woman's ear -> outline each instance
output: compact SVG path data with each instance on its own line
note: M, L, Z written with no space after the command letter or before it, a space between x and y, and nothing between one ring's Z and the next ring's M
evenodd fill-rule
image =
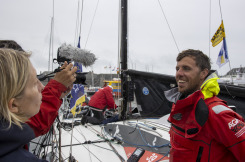
M9 102L8 103L8 107L10 111L10 112L14 113L18 113L18 109L19 110L17 105L16 100L15 98L11 98Z

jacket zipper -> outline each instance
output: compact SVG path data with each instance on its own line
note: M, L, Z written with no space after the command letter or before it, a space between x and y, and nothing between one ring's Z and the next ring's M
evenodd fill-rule
M203 151L203 147L199 147L199 149L197 157L196 162L200 162L201 160L202 155Z

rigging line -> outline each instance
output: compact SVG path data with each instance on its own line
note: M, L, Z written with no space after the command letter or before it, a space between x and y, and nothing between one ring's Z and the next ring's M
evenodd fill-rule
M102 134L91 126L92 125L87 125L91 128L92 128L93 131L94 130L96 132L98 132L96 133L102 137ZM92 131L90 129L91 133ZM100 127L101 127L101 126L100 125ZM88 127L87 126L87 128L88 128ZM93 133L94 133L95 132L93 132Z
M86 137L83 135L85 134L83 134L81 129L75 128L78 132L81 136L82 135L85 140L86 141L87 141ZM90 160L91 162L92 160L90 152L89 145L87 145L88 147ZM80 127L79 126L79 128L80 128Z
M163 145L150 145L149 143L148 144L145 136L143 137L143 135L139 127L138 130L141 136L142 141L146 144L146 146L150 147L150 148L161 148L161 147L169 146L169 143L166 144L163 144ZM145 134L144 135L145 135Z
M219 4L221 17L221 20L223 20L222 16L221 5L220 0L219 0Z
M141 122L134 122L134 121L129 121L127 122L128 125L131 125L131 126L138 125L138 127L140 127L149 131L155 131L156 129L156 128L148 125L144 123L141 123ZM140 125L144 126L144 127L141 127ZM146 128L145 127L146 127ZM161 135L160 135L161 136Z
M237 96L232 96L226 85L224 85L226 90L227 90L228 93L233 99Z
M71 140L70 144L71 142L70 153L70 157L72 154L72 144L73 134L73 130L74 126L73 128L74 124L74 114L73 116L72 123L72 127L71 132L72 130L71 135Z
M161 2L160 4L160 0L158 0L161 10L167 23L167 24L172 36L176 46L178 50L179 53L181 51L179 49L176 41L172 31L167 19L162 7Z
M91 128L96 132L98 133L97 136L98 134L100 138L105 139L105 140L112 149L113 150L110 150L106 148L103 148L110 151L113 151L118 157L122 162L126 161L125 160L118 152L112 145L111 142L111 140L105 137L105 135L103 135L103 129L106 135L105 129L103 126L99 126L101 127L101 132L100 132L96 130L92 127L89 125L90 127ZM93 132L91 130L89 131Z
M168 132L170 128L170 127L167 126L163 124L153 122L147 121L145 119L144 123L146 124L150 124L154 126L152 127L156 127L154 128L158 129Z
M125 143L129 145L131 145L139 147L145 147L156 148L156 147L150 147L149 145L145 145L133 143L131 143L125 140L121 139L116 136L114 138L119 141ZM157 148L159 147L165 147L169 146L169 143L161 146L157 146Z
M210 39L211 31L211 0L210 1L210 6L209 10L210 8L209 17L209 59L210 57L210 47L211 37Z
M121 11L120 13L120 5L121 7L120 2L122 1L119 0L118 16L118 61L117 66L119 69L120 72L120 31L121 27L120 29L121 24L120 21L121 23L120 18L121 16L120 15Z
M94 133L99 137L105 140L107 141L105 142L110 141L108 142L113 141L111 139L107 138L107 137L106 133L105 128L104 126L100 126L101 130L101 132L100 132L95 129L90 125L88 125L91 129L92 127L92 130L88 129L89 130L93 133ZM111 151L115 152L116 151L110 150ZM104 130L104 135L103 133ZM112 125L111 123L110 125Z
M73 136L77 141L78 142L81 144L83 144L74 136ZM99 134L101 134L99 132L90 126L91 128ZM79 130L78 133L79 133L83 136L85 137L82 133L81 134ZM93 134L94 132L89 129L87 130L90 130ZM88 148L87 150L89 151ZM87 128L88 128L88 127L87 126ZM97 135L97 134L96 133L96 135ZM85 139L86 141L86 138Z
M45 151L46 146L49 146L49 142L46 142L46 140L50 138L50 130L48 133L41 137L40 137L39 141L41 140L40 144L38 141L38 144L36 145L40 145L37 151L37 153L34 154L37 155L39 158L43 147L44 153ZM44 145L45 141L48 145ZM34 151L36 152L36 150ZM37 149L37 146L36 147Z
M105 139L109 139L108 134L105 130L105 126L102 127L104 131L104 136L107 138ZM110 126L109 130L110 129L112 128L114 124L111 124L106 126L109 127ZM101 133L103 133L102 130L101 128Z
M122 162L126 161L125 160L118 152L112 145L110 141L107 141L108 145L113 149L113 151L118 157L121 161Z
M100 146L93 143L91 144L102 149L114 152L113 150Z
M106 133L110 136L118 141L131 145L141 147L139 146L146 147L155 148L159 148L169 146L169 143L166 144L153 146L148 144L144 145L137 144L137 142L135 143L131 143L125 140L124 140L121 138L117 136L113 136L108 133L104 130L105 135ZM145 143L146 143L143 138L142 135L141 130L140 132L140 128L138 128L138 130L141 136L142 141ZM136 127L139 127L137 125L136 123Z
M74 46L78 45L77 44L76 42L77 40L78 33L79 23L79 16L80 4L80 0L78 0L78 4L77 13L76 23L75 32L74 42Z
M40 143L40 142L42 139L43 138L39 138L38 141L39 142L30 141L30 143L32 143L36 144L35 148L32 150L34 155L36 155L36 151L39 151L37 149L38 145L42 145ZM41 146L39 146L39 147L40 147Z
M61 137L60 139L61 135L59 134L60 135L57 134L55 129L55 125L53 123L53 134L54 138L52 144L53 142L53 148L56 150L52 152L55 152L55 156L59 159L62 158L61 151L58 149L60 149L59 145L61 145ZM60 131L59 133L61 133ZM59 136L59 140L58 138ZM61 129L60 130L61 132Z
M170 149L163 157L156 161L157 162L161 162L159 161L163 160L163 158L167 156L170 152Z
M83 2L85 1L82 0L81 14L81 15L80 19L81 17L80 24L79 36L81 36L81 30L82 22L83 18L82 20L83 16Z
M221 22L223 22L223 18L221 9L221 5L220 0L219 0L219 4L221 17ZM231 71L230 59L229 62L229 67ZM233 83L233 79L231 75L232 85Z
M115 153L122 162L126 161L125 160L118 152L112 145L110 141L107 141L108 145L112 148L113 152ZM101 127L101 134L103 129L105 133L105 128L103 127ZM102 133L102 137L105 138L105 137Z
M122 162L126 161L124 159L112 145L110 140L108 140L107 143L112 149L114 153L118 156L118 157ZM104 134L106 134L105 127L101 127L101 137L105 139L106 139ZM103 130L105 132L103 135Z
M98 157L89 150L82 144L84 143L82 143L74 136L72 136L76 141L88 151L98 160L101 162L102 162ZM73 145L72 143L71 146ZM69 132L68 131L68 133L69 133Z
M54 40L54 7L55 3L54 0L53 1L53 17L52 30L52 39L51 46L52 56L51 54L52 58L51 56L52 60L51 58L52 64L52 68L51 69L53 72L53 54L54 56L53 50L53 46L54 42L53 44Z
M121 70L120 65L121 60L120 55L120 38L121 40L120 33L121 25L120 21L121 23L120 19L121 15L119 14L121 13L120 10L121 3L120 2L122 1L118 0L119 3L117 4L119 4L118 9L118 47L117 45L118 51L118 59L116 72L117 74L117 78L120 78L120 68ZM120 109L118 106L118 113L121 115L122 110L120 106ZM119 94L118 96L119 105L121 105L121 103L119 99ZM119 85L119 81L118 83L118 87L120 87ZM119 93L119 89L118 92Z
M54 0L53 1L53 9L52 7L53 11L52 10L53 14L51 18L51 28L50 33L49 48L49 56L48 67L48 71L50 71L50 64L52 65L51 68L52 66L51 70L53 71L53 61L52 63L53 57L53 41L54 33L53 35L54 31L53 32L54 28Z
M49 134L51 135L49 135L47 140L49 141L47 143L49 144L50 142L51 150L54 151L52 150L53 144L53 140L52 142L53 136L53 132L54 128L52 124ZM47 147L46 154L45 154L46 156L49 150L49 147Z
M89 32L85 43L85 47L84 47L85 49L88 41L88 37L89 38L92 27L94 20L97 10L99 2L99 0L97 2L95 11L93 17L89 30Z
M103 126L101 127L101 133L100 132L94 129L94 131L96 131L97 133L94 132L87 127L89 131L91 131L92 133L95 133L98 137L108 141L112 141L112 139L110 139L104 136L104 135L107 135L105 134L103 135L103 132L102 131L104 130L104 127ZM91 128L93 129L92 127ZM114 139L113 140L114 140ZM112 151L112 150L111 151Z
M53 18L54 16L54 0L53 1Z
M46 135L39 139L42 140L40 144L38 145L40 145L39 148L38 153L38 155L39 157L43 146L44 149L44 151L46 146L44 144L47 139L50 138L50 130ZM49 143L47 142L46 142L47 144Z
M105 140L101 141L98 140L94 141L86 141L82 143L78 143L70 145L71 144L65 145L60 146L62 147L75 146L84 145L88 145L96 143L101 143L106 142L109 140ZM110 151L112 151L111 149Z
M51 51L52 37L52 31L53 27L52 29L53 25L53 16L51 19L51 25L50 32L49 45L49 56L48 67L48 71L50 71L51 57Z
M151 147L151 148L160 148L161 147L169 146L169 143L166 144L163 144L163 145L151 145L147 143L146 138L145 136L143 137L143 134L141 132L140 128L138 127L138 130L141 136L142 141L149 147ZM144 135L145 135L145 134Z
M137 122L139 121L135 122L129 122L128 120L127 124L130 126L134 126L134 125L130 123L135 123L135 129L131 132L129 132L129 134L134 133L132 132L136 132L134 131L138 129L143 141L144 141L144 140L140 131L140 128L145 129L145 130L154 132L160 136L161 137L163 136L155 130L154 131L153 127L151 127L142 123ZM149 127L147 128L141 127L140 124L146 127ZM149 129L150 128L152 129Z
M57 128L59 132L58 131L59 135L58 136L59 138L57 143L59 143L57 145L59 153L58 158L60 162L62 158L61 145L61 138L62 130L60 125L61 125L59 118L59 114L56 118L57 120L56 119L57 123L57 126L60 126Z
M51 152L55 153L53 152L56 152L54 150L54 146L56 142L55 141L55 134L54 125L53 127L54 124L54 122L52 126L51 129L51 139L50 137L51 141ZM48 153L48 148L47 151Z

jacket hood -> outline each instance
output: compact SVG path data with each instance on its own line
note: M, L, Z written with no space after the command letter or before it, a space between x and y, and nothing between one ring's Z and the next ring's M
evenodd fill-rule
M14 124L13 123L9 129L8 130L9 123L3 120L0 120L0 157L5 155L16 150L17 149L22 147L26 144L31 140L35 138L35 135L33 130L26 124L22 124L22 129L16 125Z
M201 86L201 92L202 92L204 96L204 100L210 98L214 96L217 96L220 91L220 88L217 80L219 79L216 74L217 73L213 73L209 75Z
M217 96L220 91L220 86L219 88L218 82L217 80L219 79L215 73L211 73L206 79L201 86L200 89L204 97L204 100L210 98L214 96ZM179 92L178 91L178 87L174 88L164 92L166 98L171 102L176 103L179 98L180 98L182 94Z

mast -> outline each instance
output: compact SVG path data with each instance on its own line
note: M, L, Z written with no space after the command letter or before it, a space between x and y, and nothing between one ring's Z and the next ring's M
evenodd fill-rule
M121 63L121 92L123 100L122 107L122 111L121 113L122 119L126 119L127 105L127 90L126 92L128 85L127 87L127 83L126 70L128 69L127 64L127 44L128 46L127 37L128 39L127 32L127 19L128 9L127 0L121 0L121 45L120 49Z

